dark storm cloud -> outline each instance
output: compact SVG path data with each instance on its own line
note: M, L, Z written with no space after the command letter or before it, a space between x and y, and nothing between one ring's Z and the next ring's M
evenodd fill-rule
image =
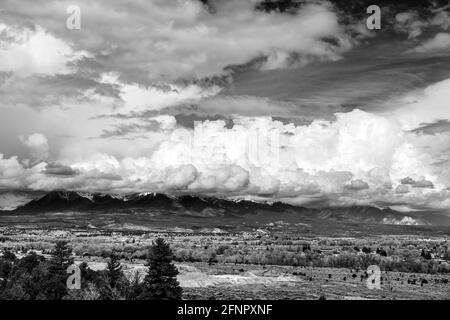
M407 178L403 178L400 182L405 185L411 185L415 183L415 180L409 177L405 177Z
M382 29L362 41L338 61L326 61L319 64L308 65L298 69L290 69L267 71L240 70L233 75L233 86L227 87L224 93L232 95L247 95L268 97L275 100L283 99L297 100L303 104L317 104L337 107L347 105L370 111L377 110L385 100L448 78L450 74L450 55L432 52L419 54L410 51L422 43L426 43L438 33L449 29L449 7L447 1L430 2L426 1L383 1L376 3L369 1L331 1L348 25L354 25L359 21L365 30L366 8L373 3L382 7ZM284 10L293 1L267 1L270 11Z
M381 0L377 1L369 0L352 0L348 1L336 0L329 0L329 3L336 7L336 9L345 14L346 17L351 18L361 18L366 16L366 8L374 3L390 12L399 12L409 10L417 11L421 18L426 18L433 14L433 11L444 7L449 4L447 0L426 1L420 0L398 0L394 1L390 0ZM262 0L256 3L255 8L261 10L268 12L294 12L300 8L304 4L310 2L307 0ZM213 4L215 1L202 0L203 3Z
M450 121L448 120L440 120L433 123L426 123L422 124L422 126L416 129L415 129L411 131L417 133L422 134L433 135L441 133L450 131Z
M349 185L346 186L346 189L351 190L361 190L368 189L369 187L368 183L362 180L358 179L354 180L352 180Z
M273 100L289 100L303 106L321 106L324 110L328 109L330 114L341 111L349 111L355 108L371 111L376 111L388 99L448 78L450 74L450 56L408 54L404 53L411 45L396 37L381 34L379 39L375 39L365 46L356 47L341 60L306 66L300 69L287 69L262 72L256 71L247 71L234 74L233 87L227 87L222 93L232 95L245 95L267 97Z
M58 163L48 163L45 168L44 172L46 175L63 176L69 176L67 177L78 175L80 171L75 170L68 166L63 165Z
M433 189L434 188L434 184L430 181L423 179L422 180L415 182L412 186L415 188L429 188Z
M196 121L209 121L224 120L225 122L225 127L229 129L233 127L234 124L233 119L220 115L210 115L212 116L205 115L197 115L192 113L190 114L175 114L174 116L176 120L178 125L189 128L194 128L194 125Z
M410 185L414 188L428 188L432 189L434 188L434 184L432 182L425 179L420 179L422 180L417 181L409 177L405 177L407 178L403 178L400 182L404 185ZM403 190L405 189L400 189Z

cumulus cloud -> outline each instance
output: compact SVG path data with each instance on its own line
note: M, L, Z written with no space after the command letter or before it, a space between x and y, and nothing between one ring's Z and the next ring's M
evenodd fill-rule
M31 156L36 160L44 160L48 158L49 154L49 149L48 140L45 135L44 135L40 133L35 133L27 137L20 136L20 141L29 149L30 153Z
M379 97L413 87L429 78L444 79L446 69L434 60L415 73L410 69L428 55L408 54L406 63L401 56L392 65L385 59L366 58L381 49L385 58L398 49L403 55L405 43L383 52L388 45L362 48L353 55L354 60L336 62L355 42L348 36L332 6L325 1L303 3L290 13L258 11L254 9L256 1L217 1L214 10L209 10L199 1L139 1L124 4L108 1L79 1L83 16L82 29L72 33L60 27L65 18L66 1L39 3L27 0L19 8L14 1L4 0L0 14L5 22L0 29L0 65L0 144L0 188L63 189L109 192L138 192L201 193L288 201L299 204L343 205L362 204L394 204L420 207L449 208L450 163L449 134L444 128L450 117L447 100L450 84L448 79L385 101ZM417 21L417 13L411 11L397 16L397 30L407 33L416 44L424 30L424 20ZM239 77L249 82L247 92L263 97L235 96ZM440 42L426 41L422 46L439 53L448 33L440 33ZM29 153L9 142L31 132L41 132L20 138ZM432 23L445 29L445 13L438 13ZM423 134L430 125L435 135ZM52 158L49 151L47 137L51 137ZM296 91L295 98L287 102L290 92ZM392 82L403 83L394 88ZM22 160L30 155L33 161Z
M397 99L390 100L384 103L389 110L384 113L388 116L397 119L405 130L413 130L421 127L423 123L432 123L437 121L450 119L450 108L448 108L448 94L450 91L450 79L445 79L445 80L432 84L423 89L419 89L408 93Z
M71 46L64 41L52 35L39 26L35 28L21 28L0 24L0 71L11 72L15 73L21 76L28 76L34 74L45 74L49 75L62 74L70 72L69 64L88 56L87 52L73 50Z
M232 192L238 192L244 190L247 186L249 182L249 173L241 167L236 165L226 165L217 167L213 171L207 170L193 183L189 187L189 189L198 192L223 192L227 193Z
M424 179L432 182L434 187L439 189L449 184L450 178L450 168L449 163L450 155L450 151L448 147L448 141L450 141L450 133L446 128L446 124L450 117L450 110L447 103L450 90L450 78L442 81L432 84L423 89L416 90L406 94L399 98L389 100L385 104L390 110L382 113L383 115L395 122L399 123L401 128L406 131L410 131L414 135L408 135L408 144L404 145L403 157L403 161L408 164L407 167L416 166L415 175L405 169L399 179L404 178L408 176L416 181ZM430 175L436 176L434 180L429 179ZM418 152L411 152L414 148ZM432 135L428 134L430 131Z
M395 190L396 193L401 194L405 194L409 192L409 188L407 186L403 185L398 185Z
M167 174L165 183L169 190L176 189L174 190L185 189L193 182L194 182L198 174L196 168L191 165L185 165L175 168L169 168L166 173Z
M3 154L0 153L0 188L8 189L21 188L23 184L22 181L22 176L25 171L21 163L20 164L17 157L5 158Z
M42 163L30 168L18 163L17 158L2 159L2 184L20 182L20 187L38 189L66 188L88 191L129 192L145 192L149 191L216 194L232 196L254 196L305 204L318 202L340 205L382 203L408 203L422 205L432 198L432 206L442 206L447 186L442 184L441 175L419 156L422 150L410 142L416 134L404 132L396 122L370 113L355 110L348 113L337 113L335 121L316 120L307 125L284 124L269 117L234 117L232 127L227 127L224 120L197 122L193 129L175 126L168 131L168 135L151 153L137 157L119 157L112 155L96 153L76 158L65 158L59 163Z

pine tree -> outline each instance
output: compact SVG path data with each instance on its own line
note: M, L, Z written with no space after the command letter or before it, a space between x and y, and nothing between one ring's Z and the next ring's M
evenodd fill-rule
M116 254L112 253L109 260L107 264L107 273L109 281L109 283L112 288L116 287L118 282L122 276L123 275L122 270L122 266Z
M58 241L55 246L54 251L53 249L52 254L51 263L56 266L62 269L64 269L64 273L68 267L72 264L73 264L72 251L71 247L69 246L67 241Z
M67 292L67 286L66 281L68 276L67 269L73 262L72 254L72 250L67 241L58 241L55 246L54 250L52 252L52 256L49 262L48 274L48 278L43 289L43 294L49 299L54 300L58 300L62 299Z
M132 279L131 279L127 294L127 299L132 300L134 300L139 299L140 295L141 295L143 286L141 282L141 278L140 274L138 270L136 270L133 275Z
M149 300L163 300L182 299L182 290L176 278L178 271L172 261L173 261L174 256L170 247L162 238L158 238L153 244L149 251L147 266L148 266L148 272L144 279L142 291L138 299Z

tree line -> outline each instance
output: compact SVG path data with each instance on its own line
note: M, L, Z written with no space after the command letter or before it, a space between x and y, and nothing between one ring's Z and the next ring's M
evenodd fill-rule
M9 300L118 300L122 299L139 300L181 299L183 291L176 278L178 271L173 263L174 255L169 245L162 238L158 238L148 250L147 261L147 273L143 280L137 271L130 279L125 276L122 265L117 255L113 252L109 257L106 270L91 270L86 262L81 263L78 267L80 271L79 289L69 289L67 282L70 276L67 272L68 268L74 264L72 249L66 241L58 241L52 251L49 259L32 251L19 259L12 251L4 251L0 259L0 299Z

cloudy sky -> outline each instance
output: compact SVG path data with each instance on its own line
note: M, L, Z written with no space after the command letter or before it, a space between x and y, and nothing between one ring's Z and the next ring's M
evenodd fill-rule
M353 1L354 6L324 1L265 4L259 1L223 0L210 1L186 0L120 0L66 1L0 0L0 190L52 190L61 189L121 193L142 192L192 193L284 201L314 206L368 204L405 209L450 209L450 7L446 1L431 1L424 5L381 1L382 30L368 30L365 0ZM70 5L78 5L81 13L81 29L71 30L66 25Z

